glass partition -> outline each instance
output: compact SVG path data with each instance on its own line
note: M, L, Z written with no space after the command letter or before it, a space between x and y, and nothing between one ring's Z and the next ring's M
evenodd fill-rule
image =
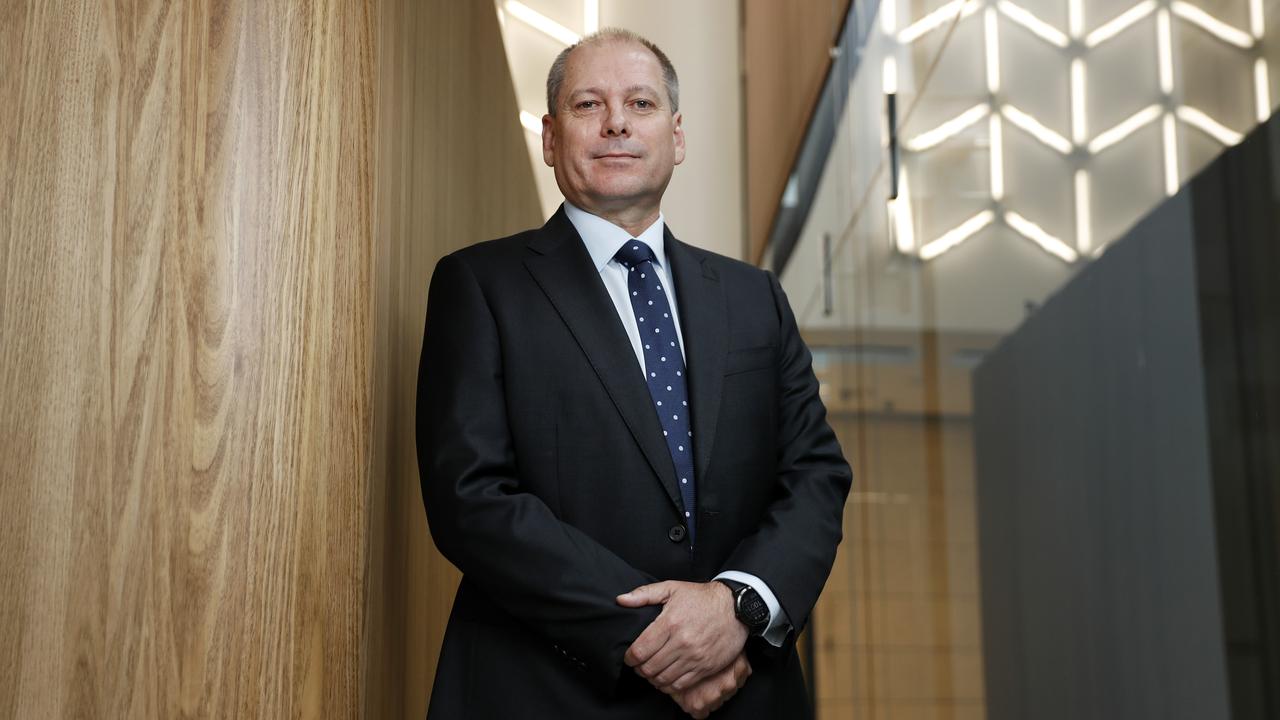
M845 514L846 537L811 627L817 711L820 718L987 718L972 388L974 368L1107 248L1273 112L1279 59L1269 37L1280 20L1280 2L1255 0L884 0L854 4L849 21L863 27L844 107L834 108L836 132L800 232L779 273L810 346L833 424L854 467L856 484Z

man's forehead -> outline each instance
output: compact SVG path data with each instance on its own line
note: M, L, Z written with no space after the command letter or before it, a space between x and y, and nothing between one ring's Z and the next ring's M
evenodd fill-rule
M569 76L590 74L592 70L604 65L623 65L625 70L633 70L639 73L646 73L661 77L661 67L655 55L643 45L634 41L622 39L616 40L611 39L596 42L576 48L570 55L567 70Z

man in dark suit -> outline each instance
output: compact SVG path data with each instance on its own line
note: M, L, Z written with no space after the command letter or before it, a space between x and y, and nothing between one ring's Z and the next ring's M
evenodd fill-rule
M794 646L834 562L851 474L826 419L808 354L782 289L771 273L679 242L661 220L660 199L685 150L675 70L657 47L630 32L607 30L585 39L558 57L548 78L548 115L543 118L544 154L567 201L542 228L466 248L440 260L432 280L419 380L417 441L424 500L436 546L464 572L441 652L429 713L432 717L591 718L730 717L798 717L807 714L807 698Z

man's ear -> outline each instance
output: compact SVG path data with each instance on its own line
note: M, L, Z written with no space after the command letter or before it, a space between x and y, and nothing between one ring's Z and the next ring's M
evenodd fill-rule
M542 131L541 135L544 163L550 167L554 167L554 155L553 153L555 140L553 119L548 113L542 117Z
M682 114L677 111L673 117L674 155L674 164L678 165L682 163L685 157L685 137L682 125Z

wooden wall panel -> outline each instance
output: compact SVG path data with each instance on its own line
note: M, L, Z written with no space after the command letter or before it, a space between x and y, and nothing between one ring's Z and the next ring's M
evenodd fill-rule
M493 7L490 3L408 2L319 3L230 1L221 3L118 2L85 7L30 2L0 6L0 192L0 449L0 584L0 717L422 717L457 576L427 536L413 445L413 402L427 286L436 258L454 248L541 222Z
M421 495L414 442L415 390L429 279L437 259L456 248L541 224L542 217L493 3L387 0L382 7L379 40L379 160L377 178L378 263L377 268L377 371L375 437L379 467L374 473L376 502L372 549L367 715L374 718L423 718L458 574L435 550L428 535Z
M770 229L830 64L830 52L850 7L850 0L806 0L794 3L771 0L742 0L744 97L748 261L761 264Z
M0 717L350 717L358 715L370 461L373 228L374 16L370 2L121 2L10 2L0 9L0 366L0 587Z

